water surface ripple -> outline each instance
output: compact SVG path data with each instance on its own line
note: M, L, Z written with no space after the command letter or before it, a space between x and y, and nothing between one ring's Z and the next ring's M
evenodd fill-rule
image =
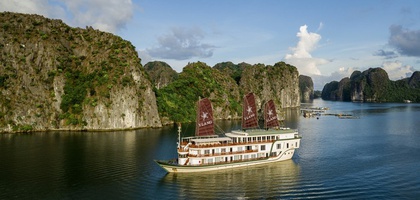
M168 174L152 161L155 159L167 159L176 156L176 127L166 127L159 129L145 129L133 131L105 132L55 132L24 134L0 134L0 199L306 199L310 198L323 199L417 199L420 195L420 144L420 132L418 128L420 121L420 104L381 104L330 102L318 100L305 106L322 106L330 108L329 113L342 113L356 115L361 119L342 119L332 116L322 116L318 119L314 118L303 118L297 109L286 110L286 125L292 128L297 128L302 136L301 147L296 153L292 160L258 166L197 174ZM237 129L240 125L238 121L220 121L217 129L228 130ZM190 135L194 133L194 125L185 123L183 134Z

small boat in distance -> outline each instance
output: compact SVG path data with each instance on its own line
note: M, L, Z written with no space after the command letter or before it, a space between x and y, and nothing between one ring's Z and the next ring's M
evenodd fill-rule
M295 151L300 145L300 137L297 130L293 130L288 128L280 128L274 103L271 99L264 105L264 129L258 129L258 118L254 94L250 93L244 97L242 117L242 130L231 131L223 136L215 135L214 130L213 112L210 100L206 98L198 100L196 128L196 136L180 138L181 126L178 126L178 147L177 145L178 158L167 160L155 160L155 162L168 172L184 173L208 171L225 169L255 165L291 159Z

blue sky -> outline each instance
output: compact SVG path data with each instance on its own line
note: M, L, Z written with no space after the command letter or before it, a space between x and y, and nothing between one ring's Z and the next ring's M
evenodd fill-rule
M139 54L143 65L150 61L157 60L166 62L179 72L190 62L202 61L213 67L216 63L230 61L234 63L246 62L252 64L261 63L269 65L282 61L296 66L301 74L313 77L316 89L321 89L326 82L349 76L355 70L363 71L371 67L383 67L388 73L390 78L394 80L409 76L415 71L420 70L420 2L405 0L355 0L351 1L275 0L258 1L254 0L214 0L210 1L198 0L165 1L157 0L67 0L0 0L0 11L8 11L40 14L50 18L61 19L70 26L79 27L93 26L94 28L113 33L132 42Z

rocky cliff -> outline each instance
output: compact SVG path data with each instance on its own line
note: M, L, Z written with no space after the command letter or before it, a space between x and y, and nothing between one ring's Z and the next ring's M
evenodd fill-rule
M94 130L123 129L143 127L159 127L161 124L157 109L155 96L150 81L146 76L135 49L131 43L109 33L98 31L88 27L85 29L69 27L60 20L51 20L38 15L30 15L5 12L0 14L0 116L0 132L23 131L62 130Z
M308 76L302 75L300 75L299 78L299 87L301 99L303 102L312 100L314 97L314 91L312 78Z
M170 67L167 63L159 61L153 61L155 62L150 62L145 65L144 67L151 80L152 81L154 86L158 89L164 87L175 80L178 76L178 73Z
M300 100L298 74L297 68L282 62L277 63L273 66L266 66L261 64L251 65L244 63L237 65L230 62L221 63L217 64L212 68L201 62L188 64L179 75L178 79L169 84L165 87L157 90L157 97L159 112L164 124L176 122L195 121L195 104L199 97L206 97L210 99L213 105L214 115L216 119L240 119L242 111L242 99L245 94L252 92L256 95L257 106L260 111L265 102L271 99L275 101L278 109L279 117L284 117L282 108L292 107L296 107L300 106Z
M231 62L221 62L223 63L218 63L214 66L212 67L228 75L235 80L238 85L239 85L243 70L248 67L251 67L252 65L243 62L238 64L235 64Z
M156 91L159 111L163 124L169 124L175 122L190 122L195 121L196 111L196 103L199 98L209 98L212 103L214 115L214 119L237 119L241 110L241 99L238 86L230 76L210 67L204 63L200 62L188 64L179 75L178 79L169 84L165 87Z
M244 68L239 87L243 94L250 92L253 92L257 96L256 101L260 108L267 101L271 99L274 101L278 108L296 107L300 107L299 80L299 74L296 67L282 62L277 62L274 66L259 64Z
M420 102L420 72L414 72L411 78L395 81L389 80L388 75L382 68L371 68L363 72L354 71L350 77L343 78L340 82L334 81L325 85L322 92L322 98L326 100L352 101L373 102L403 102L404 100L408 100L416 102Z
M325 100L347 101L351 100L350 94L351 96L351 93L350 86L351 88L350 78L346 77L347 78L343 78L340 82L334 81L331 82L326 84L321 94L321 97Z

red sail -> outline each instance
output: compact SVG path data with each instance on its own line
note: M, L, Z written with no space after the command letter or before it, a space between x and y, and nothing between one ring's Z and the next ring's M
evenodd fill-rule
M197 116L196 121L197 119L196 127L196 131L195 135L197 136L201 136L214 135L214 128L213 117L212 106L210 100L206 98L199 100L198 105L197 112Z
M279 127L279 122L277 116L275 105L273 101L274 100L269 100L265 105L264 112L264 116L265 128Z
M257 112L254 94L252 93L248 93L244 98L242 116L242 129L254 128L258 127L258 121Z

